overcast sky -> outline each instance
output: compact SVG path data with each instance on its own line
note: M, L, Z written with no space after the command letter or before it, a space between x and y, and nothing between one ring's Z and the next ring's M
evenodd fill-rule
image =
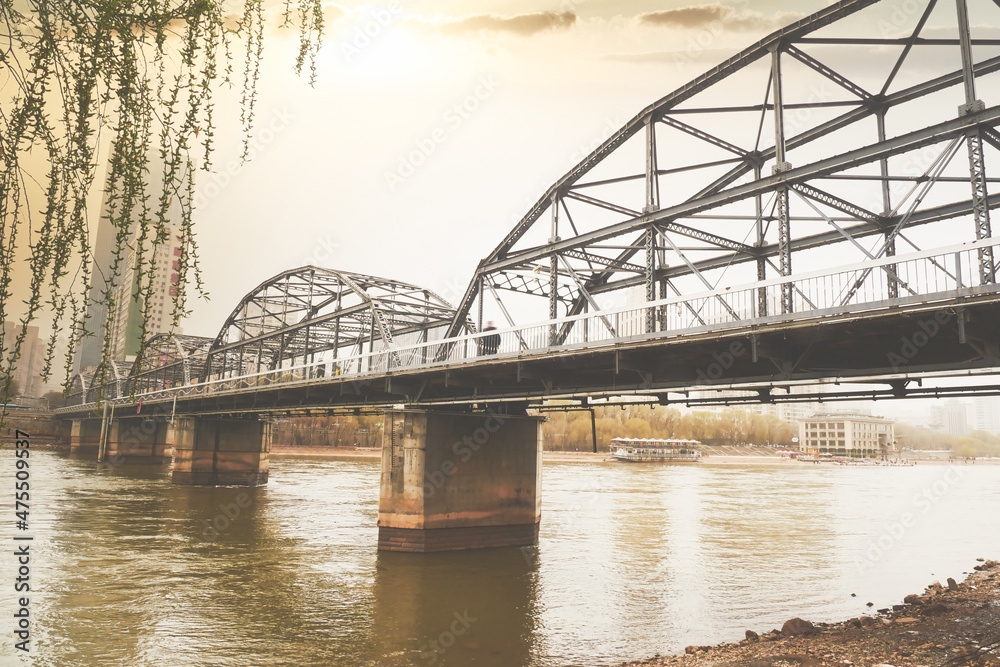
M204 196L198 216L212 305L198 307L186 328L193 334L219 328L222 304L235 304L249 288L285 268L310 263L401 279L433 287L452 302L459 298L475 267L552 182L641 109L732 52L824 3L774 3L691 6L683 2L469 2L427 1L328 7L329 33L320 55L315 90L289 72L294 41L271 34L256 135L261 145L254 160L235 174L200 175L199 190ZM220 143L220 155L236 155L236 133ZM227 278L238 262L240 281Z
M199 173L197 219L210 303L195 304L185 332L213 336L231 307L256 284L285 269L309 263L406 280L434 288L452 302L458 299L476 266L551 183L642 108L779 27L825 6L817 0L694 4L680 0L573 1L505 0L472 3L453 0L412 0L381 5L327 5L328 34L319 57L316 88L291 73L295 36L271 30L261 88L254 159L249 164L225 166L240 152L235 94L222 107L215 174ZM909 33L924 2L883 2L853 20L859 29L895 36ZM973 23L984 26L997 25L995 4L973 1ZM954 3L942 2L928 30L953 20Z

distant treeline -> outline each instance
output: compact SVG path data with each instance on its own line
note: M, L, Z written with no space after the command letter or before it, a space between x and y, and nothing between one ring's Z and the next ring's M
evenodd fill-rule
M924 427L911 426L906 424L897 423L895 427L897 438L902 446L917 450L951 450L954 456L961 457L984 457L989 456L996 457L1000 456L1000 437L981 431L975 431L967 436L954 436Z
M669 407L629 406L595 408L598 450L608 451L610 441L614 437L695 439L710 445L750 444L790 447L797 430L790 424L774 416L763 416L737 409L727 409L720 412L683 412ZM383 416L305 417L279 421L274 424L274 443L301 446L381 447ZM896 423L896 438L902 446L920 450L951 450L956 457L1000 456L1000 437L979 431L963 437L952 436L925 428ZM544 448L548 450L569 451L590 451L593 447L590 415L588 411L554 412L544 412L548 420L543 425Z
M796 432L790 424L773 416L763 416L735 409L728 409L718 413L702 412L681 413L678 409L662 407L629 406L595 408L598 451L608 451L611 439L616 437L696 439L706 444L745 444L790 446L792 437ZM277 421L273 428L273 442L281 445L304 446L377 447L381 445L383 422L382 416L338 416L334 417L305 417ZM564 451L591 451L592 445L591 415L586 411L544 412L548 420L543 425L544 449Z
M788 423L774 416L764 416L736 409L727 409L720 412L697 412L683 413L676 409L659 406L629 406L622 407L595 408L598 451L607 451L612 437L641 438L665 438L694 439L710 445L721 444L728 445L741 444L791 446L791 437L798 432ZM575 411L571 412L546 412L549 420L543 427L545 448L549 450L590 451L593 446L590 412Z
M364 416L301 417L276 421L272 429L272 438L274 443L284 445L318 447L325 446L352 447L356 445L360 447L381 447L383 417L380 415Z

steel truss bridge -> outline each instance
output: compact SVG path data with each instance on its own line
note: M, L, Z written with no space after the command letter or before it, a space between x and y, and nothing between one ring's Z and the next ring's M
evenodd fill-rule
M235 308L216 337L160 336L149 340L131 368L115 361L71 382L69 414L136 400L186 412L240 413L351 409L395 405L539 404L556 399L587 401L633 395L668 403L810 400L794 386L828 382L854 385L821 394L828 399L945 395L966 390L1000 394L1000 386L922 387L923 376L988 373L1000 365L1000 289L990 215L1000 200L986 166L999 158L1000 37L972 25L1000 25L1000 0L926 0L910 16L876 0L840 1L767 37L644 109L552 186L480 264L456 307L426 289L407 283L309 266L282 273L252 290ZM507 323L496 331L483 331L488 318Z

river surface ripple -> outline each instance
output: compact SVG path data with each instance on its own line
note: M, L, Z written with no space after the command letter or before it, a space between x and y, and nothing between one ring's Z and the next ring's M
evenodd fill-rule
M716 465L678 466L552 463L544 465L541 536L538 547L424 555L376 553L379 462L274 457L268 486L254 489L172 486L167 467L101 467L90 461L37 450L31 455L33 665L153 665L520 666L604 665L742 637L745 628L767 631L796 615L815 621L840 620L895 603L936 579L961 578L978 557L1000 557L1000 466L966 465L886 469L798 465ZM11 622L4 632L2 663L14 665ZM14 581L14 557L0 557L0 577ZM3 617L10 620L14 602L11 584L4 584ZM13 452L0 451L0 469L13 471Z

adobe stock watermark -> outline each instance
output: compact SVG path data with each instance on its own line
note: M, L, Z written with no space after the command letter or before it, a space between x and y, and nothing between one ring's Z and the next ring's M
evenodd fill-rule
M111 453L106 456L104 460L98 463L98 469L110 468L128 463L130 457L138 457L144 459L148 457L159 458L156 452L157 446L166 447L166 442L158 443L157 437L161 429L169 429L170 407L162 404L155 404L139 417L124 415L113 416L113 421L117 423L117 431L111 429L111 421L109 425L107 451ZM110 442L113 436L117 433L117 442Z
M460 299L462 299L468 286L468 280L466 279L454 276L450 276L445 278L443 285L437 295L450 304L457 304Z
M930 174L931 168L944 156L939 146L928 146L903 156L894 164L894 172L897 176L920 177L926 177ZM892 181L889 186L889 194L895 201L895 207L900 207L904 200L912 196L923 183L923 179L918 179L915 183L902 179ZM872 196L867 207L870 211L880 210L883 206L882 196L877 194Z
M912 25L914 17L925 10L926 3L916 0L904 0L903 2L894 4L890 15L886 18L881 18L875 23L882 37L885 38L896 36L905 27Z
M500 84L493 74L481 76L470 93L450 106L444 113L442 118L443 124L436 127L426 135L413 141L413 148L398 157L396 168L384 171L384 179L390 191L394 192L418 171L440 147L447 142L450 136L479 111L482 105L494 95Z
M321 266L333 264L332 263L336 253L342 246L334 240L330 234L326 234L315 239L315 244L312 252L302 260L302 266Z
M577 148L570 156L569 160L574 167L580 163L615 134L624 127L625 121L619 117L611 118L604 118L604 124L597 134L593 135L591 139L580 144ZM549 184L545 183L546 190Z
M572 533L587 530L586 524L596 512L599 506L601 497L600 493L604 491L605 487L592 480L574 494L575 499L583 498L564 508L560 509L556 520L550 512L548 523L550 530L555 530L562 534ZM538 544L520 546L520 552L526 564L530 567L534 566L538 557Z
M205 519L203 529L199 540L204 541L210 541L219 537L225 532L242 516L246 513L253 503L251 496L245 491L241 491L232 502L219 504L217 514L210 519Z
M737 340L732 342L723 352L713 352L711 357L715 360L703 369L699 368L696 372L697 379L703 383L707 384L711 384L723 379L728 379L727 372L731 370L737 361L747 353L747 346L742 342Z
M868 542L867 548L864 553L855 557L854 564L860 574L862 573L881 559L903 540L908 531L916 525L919 517L926 515L949 494L951 490L957 486L965 474L962 469L954 466L948 466L942 477L936 480L911 497L911 510L903 511L896 520L883 525L882 531Z
M404 11L396 0L392 0L383 7L375 7L366 12L364 18L358 22L340 43L340 51L346 62L350 64L357 58L381 36Z
M786 136L794 136L809 128L812 120L816 113L816 107L807 106L784 110L784 129ZM808 95L805 100L805 104L810 105L822 104L833 101L836 97L838 91L829 80L825 79L821 82L810 86Z
M617 116L615 118L605 117L601 129L589 139L579 144L567 158L567 165L568 169L574 169L625 125L625 121ZM537 181L534 186L524 191L528 193L519 205L515 204L513 208L507 210L506 217L510 225L516 224L526 216L539 202L540 197L538 193L545 193L553 181L567 172L560 171L557 175ZM550 206L549 201L541 202L541 206Z
M295 115L284 108L273 112L262 129L256 130L249 139L245 159L231 159L219 170L204 172L210 181L197 184L193 199L194 208L202 208L221 194L245 168L246 163L251 161L278 137L283 132L288 128L295 119Z
M463 462L467 462L484 446L489 442L491 436L502 428L509 416L488 411L488 415L484 420L482 425L452 444L451 449L456 458ZM454 458L448 458L443 461L437 470L425 472L424 483L425 498L430 498L440 489L444 486L448 479L456 473L458 467Z
M478 619L472 616L468 609L461 612L453 612L453 620L448 627L435 637L428 640L418 648L423 659L427 665L434 665L455 643L458 638L465 634Z
M945 324L949 322L953 316L945 311L939 310L934 313L932 317L918 321L917 330L910 335L901 337L901 344L898 352L892 351L887 354L887 359L893 369L897 371L909 366L910 362L936 337L940 334Z

